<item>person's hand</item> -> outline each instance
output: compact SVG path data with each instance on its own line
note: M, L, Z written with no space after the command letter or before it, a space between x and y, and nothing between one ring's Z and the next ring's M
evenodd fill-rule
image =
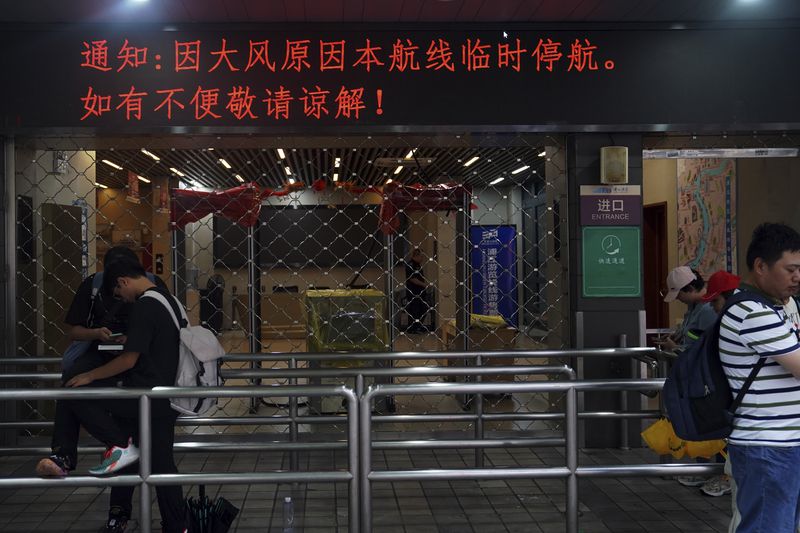
M96 340L105 341L109 341L112 332L108 327L104 327L94 329L95 335Z
M656 344L663 350L668 351L674 351L678 346L676 342L670 337L664 337L666 338L656 340Z
M127 336L125 335L121 335L114 337L111 339L114 343L119 344L124 344L127 340Z
M89 372L85 373L79 374L69 380L65 385L65 387L73 388L87 385L93 382L94 380Z

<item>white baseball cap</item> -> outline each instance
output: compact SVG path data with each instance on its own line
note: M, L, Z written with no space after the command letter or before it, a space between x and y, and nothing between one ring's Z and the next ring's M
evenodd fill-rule
M691 268L687 266L680 266L671 270L667 277L666 283L668 291L664 298L664 302L670 302L675 300L680 290L696 279L695 275Z

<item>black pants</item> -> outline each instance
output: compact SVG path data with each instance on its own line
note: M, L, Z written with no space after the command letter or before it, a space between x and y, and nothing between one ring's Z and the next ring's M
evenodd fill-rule
M69 400L57 402L55 424L52 445L53 453L67 457L72 465L76 464L79 432L81 425L95 438L107 446L127 446L129 438L133 438L135 444L139 445L139 413L137 400L118 400L111 399L103 401L87 400ZM169 408L167 400L152 401L151 434L151 454L152 474L170 474L178 472L173 456L174 430L177 413ZM184 516L184 504L181 486L156 486L156 492L164 533L183 532ZM130 515L132 508L132 498L135 487L111 487L110 506L119 506ZM139 466L135 463L119 473L137 473Z
M407 302L406 309L409 319L409 329L422 329L422 322L429 309L429 306L427 302L427 296L425 291L418 293L407 290L406 295Z

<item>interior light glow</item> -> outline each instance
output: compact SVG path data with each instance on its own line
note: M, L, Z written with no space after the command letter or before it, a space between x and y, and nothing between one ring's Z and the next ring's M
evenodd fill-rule
M341 165L341 158L337 157L336 156L334 163L335 168L339 168Z
M105 189L106 189L110 188L106 185L102 184L98 182L95 182L95 186Z
M495 185L503 181L505 178L501 176L490 182L490 185Z
M332 179L333 182L337 182L339 178L339 174L338 173L334 173Z
M530 168L530 166L528 165L526 165L516 169L511 172L513 174L517 174L526 170Z
M289 166L285 166L284 170L285 170L286 175L291 176L292 174L292 172Z
M288 180L289 184L293 184L292 185L297 181L295 179L290 177Z
M546 151L544 150L537 154L538 156L539 157L545 157L546 155Z
M170 167L170 171L172 171L172 172L180 177L185 177L185 174L181 172L181 171L174 167Z
M245 179L240 176L242 175L237 174L234 176L239 182L244 183Z
M475 156L470 159L464 164L464 167L468 167L474 163L479 159L479 156Z
M403 167L402 166L397 166L394 172L394 175L396 175L400 173L403 169Z
M387 185L392 183L394 181L390 178L386 180L385 184Z
M285 153L283 149L282 148L278 148L277 151L277 153L280 159L285 159Z
M219 163L223 165L226 169L230 169L232 168L230 164L223 158L219 158Z
M153 153L143 148L142 147L141 152L156 161L160 161L160 157L159 157Z
M143 176L139 175L137 175L137 178L144 183L151 183L151 180Z
M109 160L105 159L103 159L102 162L118 170L123 170L123 167L122 167L115 163Z
M414 155L415 149L413 149L409 151L405 157L405 159L411 159Z

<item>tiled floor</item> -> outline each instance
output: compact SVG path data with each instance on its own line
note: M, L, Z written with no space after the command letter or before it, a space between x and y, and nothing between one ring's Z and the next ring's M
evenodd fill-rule
M562 480L539 480L373 483L374 532L399 533L563 532L565 492ZM580 480L580 532L727 532L730 497L707 498L696 489L684 488L674 481L657 478ZM339 532L347 531L347 485L321 483L301 485L264 485L208 487L209 496L223 496L242 509L231 532L282 532L282 497L293 496L298 533ZM107 492L97 488L0 490L0 532L96 531L105 522ZM179 456L179 467L182 472L241 472L288 468L288 456L271 453L192 453ZM469 467L474 456L472 451L439 450L410 452L400 450L375 452L374 469L446 468ZM488 450L486 466L563 465L563 452L559 449ZM581 453L580 465L657 462L657 457L647 450L588 450ZM301 469L320 470L345 467L345 453L316 452L301 455ZM0 457L0 474L4 477L31 477L35 458ZM153 531L159 531L158 508L153 504ZM77 470L84 471L95 457L84 457ZM196 496L197 486L189 491Z

